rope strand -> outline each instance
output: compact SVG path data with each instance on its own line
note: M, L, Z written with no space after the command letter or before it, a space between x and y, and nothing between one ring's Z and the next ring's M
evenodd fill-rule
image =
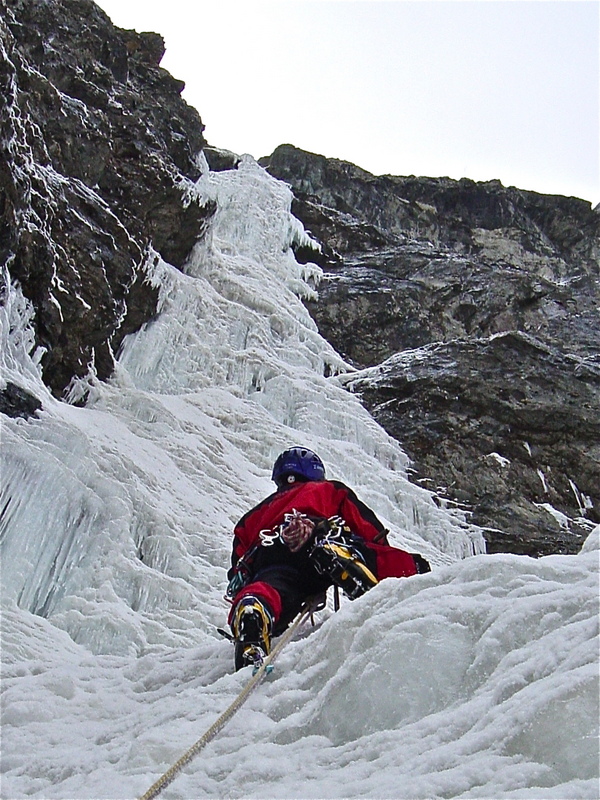
M159 795L162 790L171 783L184 766L188 763L217 735L240 708L267 673L269 667L292 637L296 629L308 619L314 609L312 603L304 606L302 611L295 621L280 638L277 644L233 702L194 745L187 750L138 800L151 800Z

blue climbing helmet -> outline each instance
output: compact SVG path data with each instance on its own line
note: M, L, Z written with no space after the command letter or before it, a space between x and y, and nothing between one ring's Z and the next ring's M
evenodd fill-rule
M287 479L291 476L306 481L317 481L325 479L325 468L319 456L307 448L297 446L288 449L281 453L275 461L272 474L272 479L280 489L288 483L295 482Z

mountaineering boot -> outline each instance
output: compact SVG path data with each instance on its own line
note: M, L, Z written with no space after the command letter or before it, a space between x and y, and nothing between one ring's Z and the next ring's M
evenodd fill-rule
M367 566L363 557L357 548L341 535L326 534L326 536L317 538L310 554L310 558L319 574L328 575L334 583L341 588L346 596L353 600L360 596L378 583L377 579Z
M235 644L235 667L236 671L248 665L259 667L270 652L271 635L273 619L269 610L261 600L251 595L247 595L240 600L235 609L231 625Z

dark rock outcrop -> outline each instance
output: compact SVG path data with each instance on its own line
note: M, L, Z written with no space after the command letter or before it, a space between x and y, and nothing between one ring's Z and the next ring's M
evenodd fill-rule
M24 389L9 381L6 385L0 392L0 413L1 413L13 418L22 418L27 419L32 416L43 407L40 400Z
M194 194L193 183L200 175L198 156L204 145L200 116L179 96L184 85L159 66L165 48L160 35L117 29L92 0L0 0L0 83L2 94L0 181L0 262L19 283L35 309L36 343L47 349L42 362L44 380L59 397L73 377L83 376L92 362L100 379L110 375L115 365L113 356L123 337L154 316L157 298L156 290L145 282L141 265L149 245L175 266L182 267L194 244L201 238L214 206L204 203Z
M326 158L283 145L262 162L272 174L293 186L295 214L321 243L325 273L318 301L308 304L322 334L358 369L370 368L349 379L347 386L358 393L378 421L401 442L414 462L415 478L438 490L450 502L458 502L473 510L473 521L487 529L488 550L540 554L577 551L592 522L600 522L600 359L599 216L586 201L506 188L499 182L384 176L377 177L349 163Z
M205 156L209 167L212 172L217 172L236 169L240 161L240 157L230 151L214 147L215 146L206 145L203 150Z

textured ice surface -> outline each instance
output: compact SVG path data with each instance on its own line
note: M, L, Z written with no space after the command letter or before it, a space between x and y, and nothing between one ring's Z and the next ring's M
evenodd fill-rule
M278 669L223 732L164 793L164 798L223 797L475 797L570 798L597 797L597 530L579 556L539 559L481 555L482 537L458 512L442 508L431 494L409 483L407 458L335 377L350 369L320 336L300 299L314 292L320 269L295 262L290 245L307 237L289 213L291 192L246 157L238 170L203 175L195 190L217 199L219 209L209 236L181 273L150 252L147 278L160 286L160 315L125 342L114 381L100 385L92 376L73 387L72 397L90 392L85 409L53 400L41 383L30 327L30 309L16 286L2 309L2 381L11 380L41 398L44 410L29 420L2 419L3 738L3 798L124 798L138 796L194 742L234 698L249 676L232 673L232 647L215 632L228 611L223 601L233 522L271 490L271 461L284 447L301 442L321 453L330 476L348 482L388 525L394 543L427 556L435 571L407 580L388 580L334 616L329 609L282 654Z

